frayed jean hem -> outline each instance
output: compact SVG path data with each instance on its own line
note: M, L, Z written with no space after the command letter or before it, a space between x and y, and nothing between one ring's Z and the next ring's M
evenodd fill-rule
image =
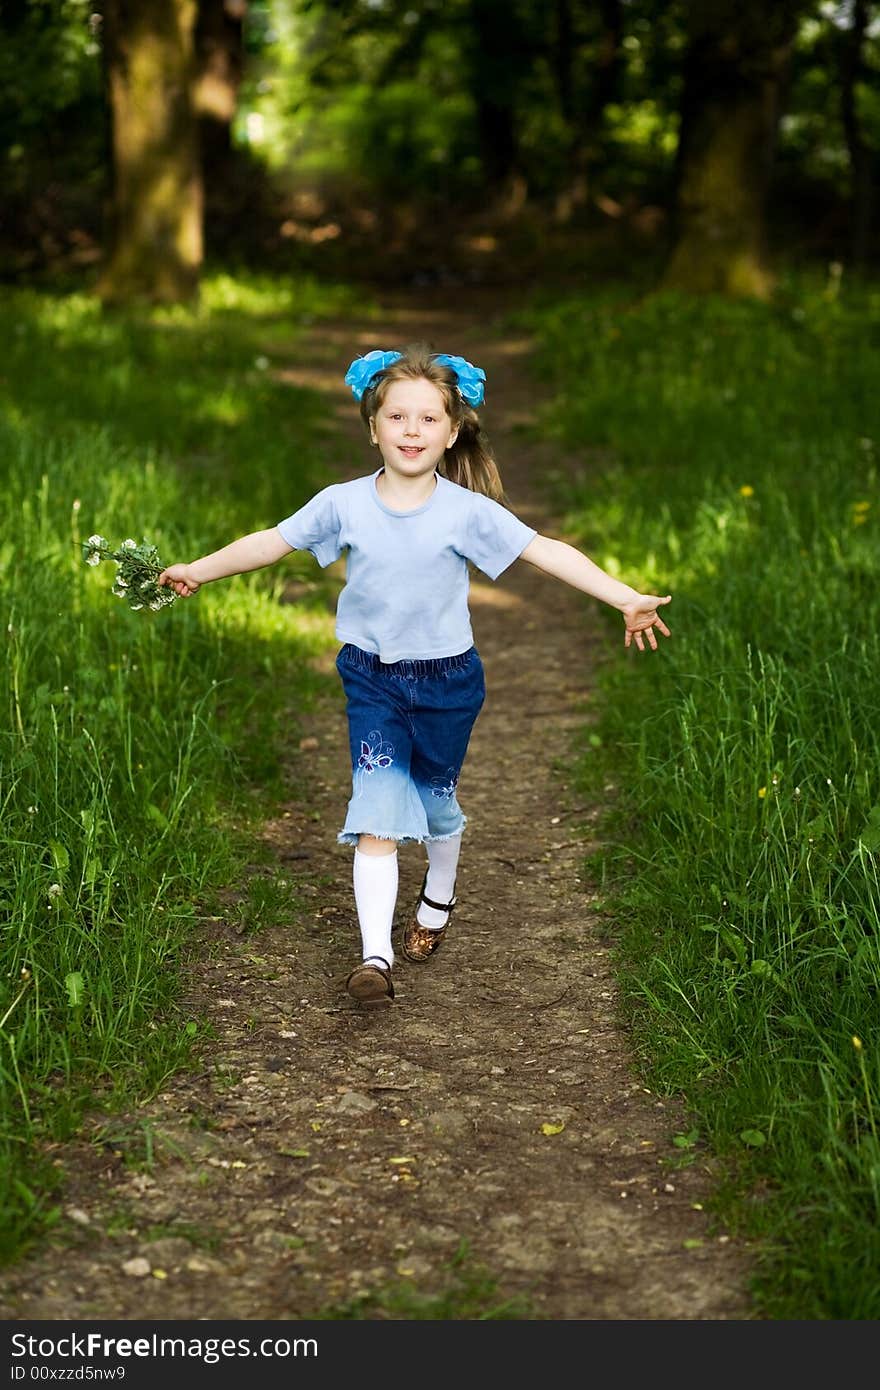
M357 847L359 839L362 834L380 840L395 841L399 844L414 843L424 843L446 841L456 837L462 833L467 823L467 817L463 816L458 829L440 834L432 834L428 832L422 835L409 833L396 834L392 833L381 833L370 830L357 831L344 829L337 833L337 843Z

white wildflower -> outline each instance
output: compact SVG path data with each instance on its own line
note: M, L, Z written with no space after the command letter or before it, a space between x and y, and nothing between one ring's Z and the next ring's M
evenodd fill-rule
M129 537L114 549L101 537L95 536L84 547L86 563L93 564L106 555L115 562L116 572L111 590L114 596L126 599L133 612L146 607L156 612L171 603L177 596L172 589L158 586L158 580L163 568L156 546L146 539L139 544ZM91 543L102 542L100 549Z
M93 566L98 565L102 560L101 549L105 550L109 549L109 543L106 538L97 533L88 538L86 544L90 549L85 558L88 565Z
M63 887L58 883L52 883L48 889L48 896L51 901L63 895Z

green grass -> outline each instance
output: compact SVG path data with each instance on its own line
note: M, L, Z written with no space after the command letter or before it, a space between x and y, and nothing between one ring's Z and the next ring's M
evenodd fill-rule
M880 1315L880 1015L880 630L875 617L880 568L880 287L805 277L784 280L772 305L662 295L637 298L620 287L558 303L545 299L523 316L540 337L536 373L548 397L541 428L559 443L559 464L551 481L573 537L605 568L650 592L674 594L664 615L673 634L657 654L624 653L620 618L608 609L609 653L599 673L596 716L576 750L584 790L616 789L601 833L606 847L589 859L614 931L628 1017L646 1076L654 1086L685 1094L701 1136L729 1161L729 1179L718 1199L729 1222L758 1239L757 1308L770 1318L872 1319Z
M252 828L284 786L278 753L321 684L308 659L332 645L332 594L308 556L294 556L282 567L221 584L157 613L132 611L111 594L113 564L85 567L80 543L91 533L152 540L166 563L205 552L289 514L327 481L333 441L320 395L288 385L272 371L312 318L350 306L348 292L305 282L236 281L215 275L198 309L106 315L88 295L9 291L0 294L4 357L0 383L0 458L5 504L0 526L0 624L7 654L0 682L0 829L4 870L0 883L0 1258L11 1258L55 1218L56 1144L75 1130L86 1104L147 1094L188 1057L200 1027L175 1007L182 961L196 923L253 848ZM244 929L255 930L289 903L289 890L262 879L243 909ZM297 580L297 602L279 602L288 581Z

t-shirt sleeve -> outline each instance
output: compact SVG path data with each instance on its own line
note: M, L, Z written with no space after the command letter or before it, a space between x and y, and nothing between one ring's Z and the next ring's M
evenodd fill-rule
M320 492L295 513L278 524L277 528L285 542L293 548L311 551L321 567L325 567L339 558L344 548L340 543L341 522L337 502L337 485L331 485Z
M537 536L537 531L524 523L504 506L481 494L473 494L462 553L493 581L517 559L525 548Z

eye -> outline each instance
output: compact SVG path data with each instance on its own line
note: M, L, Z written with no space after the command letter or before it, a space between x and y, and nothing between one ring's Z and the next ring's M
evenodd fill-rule
M437 418L429 415L425 417L426 423L435 423Z

